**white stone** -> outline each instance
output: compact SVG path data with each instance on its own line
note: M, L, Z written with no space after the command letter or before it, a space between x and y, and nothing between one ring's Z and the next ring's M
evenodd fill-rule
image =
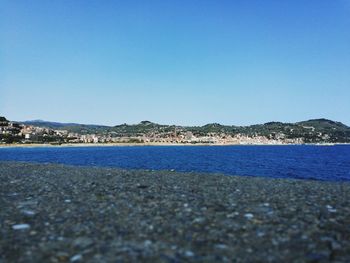
M15 230L25 230L30 228L30 225L28 224L18 224L14 225L11 227Z
M326 208L327 208L329 212L333 213L337 212L337 210L331 206L329 205L327 205Z
M250 213L247 213L243 216L246 217L247 219L251 219L255 216L254 215Z
M82 260L82 255L78 254L76 255L75 255L69 259L71 260L69 261L73 262Z
M28 216L32 216L35 215L35 212L30 210L23 210L22 213Z

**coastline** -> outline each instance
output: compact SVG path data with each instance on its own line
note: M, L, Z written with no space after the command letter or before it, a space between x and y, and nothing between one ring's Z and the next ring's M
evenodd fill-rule
M350 143L316 143L294 144L235 144L237 143L218 144L198 143L194 144L188 143L155 143L73 143L53 144L49 144L41 143L43 144L36 143L31 144L0 144L0 148L23 147L121 147L144 146L293 146L291 145L298 146L306 145L319 146L331 146L346 145L350 145Z
M109 168L79 167L51 164L40 164L17 162L0 162L0 191L2 195L0 250L4 260L11 262L72 262L77 258L84 262L113 262L117 261L148 262L220 262L225 261L246 262L260 262L262 258L270 262L350 262L350 230L346 226L350 218L350 183L237 176L226 176L218 174L186 173L163 171L126 170Z

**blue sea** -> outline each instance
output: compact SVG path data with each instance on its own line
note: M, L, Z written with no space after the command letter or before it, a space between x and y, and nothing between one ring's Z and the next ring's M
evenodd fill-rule
M0 148L0 160L23 161L45 163L58 163L71 165L109 167L132 169L163 170L172 170L186 172L220 173L228 175L257 176L281 178L291 178L333 181L350 181L350 145L330 146L292 145L290 146L140 146L120 147L116 146L100 147L36 147Z

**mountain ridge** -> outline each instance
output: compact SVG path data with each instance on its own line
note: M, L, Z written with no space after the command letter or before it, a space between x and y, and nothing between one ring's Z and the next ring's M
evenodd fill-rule
M217 123L209 123L202 125L185 125L165 124L161 124L147 120L143 120L136 124L127 124L127 123L112 125L92 124L88 124L72 122L63 122L51 121L39 119L20 121L15 121L15 122L27 125L34 125L40 127L46 125L48 125L44 127L50 128L53 126L75 126L80 125L84 126L105 127L113 127L125 125L130 125L128 126L137 125L154 125L167 126L190 127L196 127L215 126L219 126L242 127L247 127L257 125L285 124L300 124L305 125L305 124L318 122L323 123L329 123L338 125L343 126L348 128L350 127L340 121L336 121L325 118L318 118L314 119L310 119L302 121L295 122L291 122L271 121L259 124L243 125L233 125L235 124L230 125ZM6 117L0 117L1 119Z

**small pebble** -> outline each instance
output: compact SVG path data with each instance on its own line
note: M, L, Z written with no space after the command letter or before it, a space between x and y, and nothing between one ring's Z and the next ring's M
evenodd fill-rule
M74 262L82 260L82 255L78 254L76 255L74 255L74 256L70 258L70 262Z
M251 219L255 216L251 213L247 213L243 216L248 219Z
M28 224L18 224L14 225L11 227L15 230L25 230L30 228L30 225Z
M144 246L147 247L152 245L152 241L150 240L145 240L144 242Z
M222 249L227 249L228 248L227 245L223 244L217 244L216 243L215 248Z
M229 218L234 218L234 217L239 215L239 212L232 212L234 213L227 214L226 217Z
M73 242L73 244L75 247L84 248L91 246L94 242L91 238L85 237L80 237L76 238Z
M188 257L193 257L194 255L195 254L191 251L189 250L185 252L185 256Z
M261 231L259 231L255 234L259 237L261 237L265 236L265 233Z
M329 212L334 213L337 211L336 209L329 205L327 205L326 208L327 208Z
M67 260L69 257L68 253L64 252L59 252L56 254L56 258L57 257L59 261L67 261Z
M199 218L195 218L193 221L193 223L201 223L205 221L205 219L201 217L197 217Z
M148 186L143 184L137 184L137 186L136 184L137 188L141 189L145 189L149 187Z
M31 216L35 215L35 212L30 210L23 210L22 212L24 215Z

